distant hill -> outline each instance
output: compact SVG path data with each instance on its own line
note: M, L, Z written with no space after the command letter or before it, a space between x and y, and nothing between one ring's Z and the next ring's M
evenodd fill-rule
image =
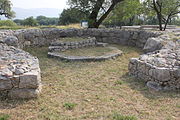
M62 11L62 9L47 8L36 8L28 9L18 8L14 7L13 10L16 14L16 18L13 19L23 19L31 16L36 17L42 15L48 17L59 17L59 15Z

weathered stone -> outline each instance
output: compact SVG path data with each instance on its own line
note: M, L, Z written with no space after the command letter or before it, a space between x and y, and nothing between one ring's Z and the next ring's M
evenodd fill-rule
M9 91L8 96L13 99L24 99L37 98L39 95L41 91L41 88L37 88L39 89L13 89Z
M36 71L32 71L34 72L29 72L24 74L20 76L20 79L19 88L38 88L39 84L40 86L40 82L41 76L40 78L40 73Z
M19 84L20 80L19 76L12 76L14 77L10 78L13 86L15 88L19 88Z
M149 81L149 83L148 81L146 85L150 88L156 91L160 91L163 90L163 87L159 84L157 82Z
M13 36L10 36L6 37L4 41L7 45L12 46L18 47L19 44L18 39L17 37Z
M6 91L11 93L9 94L16 94L15 96L19 97L17 96L18 92L11 91L23 88L24 91L19 91L23 93L23 95L24 96L25 96L24 94L27 93L26 97L31 97L32 92L26 90L29 89L36 89L41 85L40 82L40 71L38 59L32 56L28 53L14 47L11 47L1 43L0 46L0 92L2 91ZM24 98L25 97L20 97L20 98ZM35 96L35 91L34 94Z
M3 78L1 76L0 81L0 91L9 90L13 88L11 87L13 87L10 79L6 78L1 79Z
M143 49L145 52L152 52L156 50L160 50L163 46L163 40L159 38L149 38L146 43Z

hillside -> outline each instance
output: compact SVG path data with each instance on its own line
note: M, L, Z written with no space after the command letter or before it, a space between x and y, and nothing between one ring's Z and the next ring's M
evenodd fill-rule
M12 10L16 12L16 18L14 19L23 19L31 16L36 17L40 15L46 16L49 17L59 17L59 15L62 11L62 9L47 8L36 8L30 9L16 8L17 7L13 8L14 9Z

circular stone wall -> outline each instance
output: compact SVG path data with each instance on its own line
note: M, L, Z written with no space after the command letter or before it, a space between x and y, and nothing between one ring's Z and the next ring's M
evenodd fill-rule
M24 30L14 30L16 31L8 30L0 30L0 59L1 63L0 72L0 92L7 92L10 97L19 98L24 98L37 97L39 92L40 84L40 72L39 67L38 60L24 51L5 45L6 44L14 46L19 48L23 48L27 46L46 46L53 42L62 37L95 37L98 42L102 42L133 46L144 49L147 54L143 55L146 57L135 58L137 59L131 59L129 65L129 70L130 74L142 80L146 81L148 86L152 87L158 85L161 90L165 88L180 89L180 78L179 74L180 68L180 57L179 44L180 40L173 41L169 38L172 37L168 35L168 32L156 32L141 30L130 30L108 29L28 29ZM162 49L172 51L171 54L166 55L163 51L156 52ZM153 61L161 61L161 65L166 65L164 66L156 66ZM170 57L172 62L176 61L176 64L167 64ZM168 59L162 60L165 58L153 57L157 55L164 56ZM15 65L22 66L26 69L22 69ZM170 40L172 41L167 42L165 40ZM176 34L179 36L180 32ZM14 60L18 62L13 63ZM175 46L176 50L173 50ZM152 62L146 62L150 60ZM28 63L31 66L27 66ZM19 69L13 69L17 67ZM148 68L150 64L150 69ZM25 62L20 61L24 60ZM28 58L26 61L26 57ZM162 47L167 46L169 47Z
M114 47L108 47L106 48L113 50L111 51L106 53L98 56L87 56L89 55L81 56L75 56L71 55L63 54L63 52L59 53L61 52L48 52L48 56L52 58L56 58L60 60L73 61L102 61L116 58L117 57L122 55L122 51L121 51L118 49ZM91 49L93 49L92 47Z

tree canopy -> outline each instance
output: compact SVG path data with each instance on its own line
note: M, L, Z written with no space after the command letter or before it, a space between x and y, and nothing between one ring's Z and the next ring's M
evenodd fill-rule
M13 12L11 8L12 6L12 5L10 1L11 0L0 0L0 15L4 15L5 17L10 18L14 17L15 13Z
M37 20L32 17L28 17L30 18L25 18L27 19L23 20L22 24L26 26L37 26L38 24Z
M119 26L124 25L134 25L134 24L139 16L143 13L143 8L139 0L125 0L125 1L120 3L120 4L117 5L116 9L113 10L107 18L104 23L106 24L110 24L121 25Z
M69 9L64 9L60 16L59 21L59 25L65 25L73 23L79 23L81 20L86 19L88 14L90 13L86 12L88 13L85 13L82 11L76 8L67 8Z
M125 0L68 0L69 5L73 8L76 8L84 12L85 13L89 12L90 14L88 15L89 27L92 28L98 28L99 26L109 14L115 7L117 4Z
M149 13L149 14L154 16L154 14L156 14L159 24L159 29L161 30L165 30L168 23L169 23L170 19L174 18L172 17L177 17L177 14L180 13L180 0L147 0L145 1L144 2L144 3ZM164 29L162 25L162 24L165 24Z

